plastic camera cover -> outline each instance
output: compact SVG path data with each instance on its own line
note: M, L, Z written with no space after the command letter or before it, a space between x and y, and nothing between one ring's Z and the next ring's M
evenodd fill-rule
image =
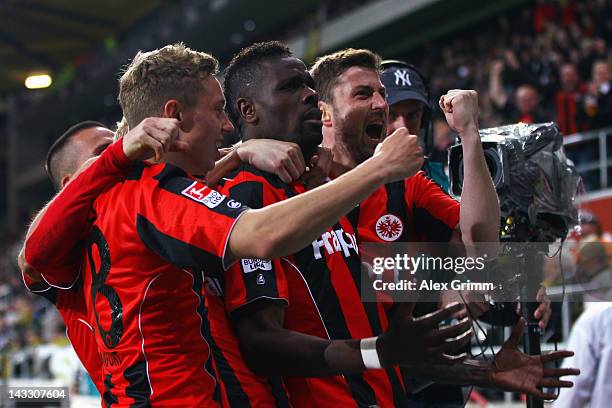
M514 207L528 215L530 223L535 224L539 217L551 215L560 217L568 228L578 223L578 216L576 202L580 179L573 163L565 155L563 148L563 140L561 132L555 123L530 124L521 123L480 130L482 141L494 141L502 145L506 152L509 180L500 196L502 206Z

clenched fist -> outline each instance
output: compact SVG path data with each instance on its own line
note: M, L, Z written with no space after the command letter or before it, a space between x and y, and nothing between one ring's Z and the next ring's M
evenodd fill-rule
M400 180L410 177L417 173L421 169L424 160L423 151L419 144L417 136L411 135L405 127L398 129L394 132L381 143L377 145L374 156L379 156L384 164L386 170L388 170L388 182Z
M479 111L478 102L478 95L476 91L472 90L451 90L440 98L439 105L444 113L449 126L461 136L467 131L475 130L478 135L478 115Z
M179 120L171 118L150 117L145 119L123 137L123 149L126 156L131 160L143 160L153 158L158 162L162 159L165 154L169 152L184 151L190 147L186 142L178 140L179 130Z

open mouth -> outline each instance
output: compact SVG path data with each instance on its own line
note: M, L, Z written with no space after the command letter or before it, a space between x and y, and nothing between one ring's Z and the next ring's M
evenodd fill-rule
M381 142L383 139L385 135L382 133L385 131L384 127L382 123L374 123L367 125L365 129L365 132L368 138L372 140L377 142Z

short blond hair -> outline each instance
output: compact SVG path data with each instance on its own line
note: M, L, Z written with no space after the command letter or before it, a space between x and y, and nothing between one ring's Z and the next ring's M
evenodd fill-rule
M128 133L129 129L129 127L126 119L124 115L120 121L116 123L116 128L114 138L114 140L117 140L124 136Z
M149 52L138 52L119 80L119 102L121 106L129 128L133 128L145 118L155 116L161 116L165 102L171 99L175 99L187 107L193 107L197 102L197 97L203 90L202 80L218 73L219 64L216 58L209 54L192 50L181 43L177 43Z
M325 102L332 102L333 96L333 90L341 74L350 68L356 66L371 69L380 72L381 59L379 55L367 49L357 49L349 48L318 58L309 71L315 82L315 86L321 100Z

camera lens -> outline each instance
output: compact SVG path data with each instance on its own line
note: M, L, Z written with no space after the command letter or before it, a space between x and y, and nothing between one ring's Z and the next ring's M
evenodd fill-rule
M501 159L499 153L495 147L489 147L484 150L485 160L493 181L495 188L499 188L503 182L503 173Z
M503 183L503 172L501 159L498 151L495 146L488 146L490 147L485 147L484 151L485 161L489 170L493 182L496 189L500 187ZM464 168L463 157L459 160L456 182L457 186L462 186L464 178ZM460 189L458 192L460 193Z

